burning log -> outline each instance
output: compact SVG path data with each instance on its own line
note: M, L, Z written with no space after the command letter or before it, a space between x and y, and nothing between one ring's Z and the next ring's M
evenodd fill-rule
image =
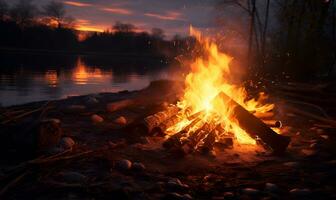
M160 126L159 125L177 114L179 110L179 108L175 106L170 106L165 110L149 116L142 120L134 129L137 133L140 133L144 135L152 134L156 131L158 131L154 129ZM173 122L168 122L171 123Z
M281 121L277 120L262 120L264 123L270 127L275 128L281 128L282 126L282 125Z
M163 143L163 147L167 149L171 148L175 146L180 146L181 144L181 136L182 138L185 134L189 132L190 128L192 127L201 121L201 119L200 118L196 118L188 125L182 130L175 134L170 137Z
M222 92L216 97L218 97L225 101L229 106L233 108L232 114L237 120L240 127L248 133L251 137L256 139L260 138L263 144L271 148L275 153L280 153L285 151L290 141L290 138L286 136L280 135L275 132L259 119L249 112L244 108L224 93Z
M170 127L178 123L181 119L178 115L176 115L168 119L163 122L158 126L154 128L153 129L153 134L158 135L164 135L166 130Z
M217 125L214 129L212 129L203 141L204 141L204 143L200 149L201 152L205 153L210 152L213 148L214 145L216 141L216 129L221 125Z
M255 116L260 119L265 120L263 119L267 120L265 119L272 119L270 118L274 117L274 113L272 112L268 112L262 113L257 112L253 114L255 115L253 116Z

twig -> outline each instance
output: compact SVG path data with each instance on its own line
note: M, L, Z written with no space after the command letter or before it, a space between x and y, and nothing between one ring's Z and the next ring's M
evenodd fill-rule
M12 187L13 187L19 183L30 171L26 171L22 173L14 179L7 184L0 192L0 196L3 196L8 190L9 189Z
M336 121L319 116L312 113L307 112L293 107L291 106L289 106L288 109L293 112L310 118L323 122L324 122L333 126L336 127Z
M34 113L44 109L49 103L51 101L49 101L47 102L39 108L32 110L16 116L1 123L2 125L3 123L3 125L15 120L19 119L26 116Z

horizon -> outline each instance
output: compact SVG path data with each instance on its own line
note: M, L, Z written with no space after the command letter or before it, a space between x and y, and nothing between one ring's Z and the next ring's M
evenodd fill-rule
M216 27L214 12L214 0L201 1L189 0L181 0L183 1L174 0L167 2L158 2L154 0L98 0L56 0L54 1L64 3L67 15L75 18L76 30L82 31L101 32L112 28L113 24L119 21L123 23L129 23L135 25L137 33L143 31L150 32L152 28L159 28L163 30L166 36L170 38L175 35L187 36L189 33L189 29L190 25L198 29L207 31ZM32 1L39 9L53 0L47 0L43 1L34 0ZM10 5L14 5L17 1L4 0Z

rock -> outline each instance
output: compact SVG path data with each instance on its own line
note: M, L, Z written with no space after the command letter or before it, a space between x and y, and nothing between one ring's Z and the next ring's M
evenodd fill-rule
M234 194L231 192L225 192L223 195L225 200L229 199L233 199L234 198Z
M316 143L309 144L311 145L309 147L313 149L320 148L321 146L321 144L316 142Z
M310 189L305 188L303 189L296 188L291 190L290 189L290 194L296 196L306 196L311 194L311 193Z
M173 178L169 180L166 185L167 187L170 191L181 191L181 192L186 190L189 189L189 186L185 184L183 184L180 180L176 178Z
M117 118L114 120L114 124L115 123L119 125L123 126L127 124L127 121L125 117L121 116Z
M265 186L265 191L269 192L274 193L278 191L279 191L279 189L277 185L272 183L266 183Z
M302 149L301 152L303 154L306 156L313 156L317 154L317 152L315 150L311 149Z
M259 190L252 188L244 188L242 191L243 194L250 196L255 196L259 194L261 192Z
M285 166L292 167L298 167L299 165L299 163L297 162L287 162L282 164Z
M131 169L132 165L132 162L131 161L126 159L121 159L123 160L118 160L115 164L115 168L121 171L126 171L130 169Z
M64 181L70 183L81 183L85 181L86 181L87 177L84 175L78 172L74 172L71 171L67 172L62 172L59 174Z
M36 155L40 154L47 153L49 149L54 147L58 145L63 134L62 132L61 123L59 119L45 119L40 121L38 120L25 120L15 123L14 123L2 128L0 131L1 135L0 146L0 150L4 152L12 150L21 154L30 155Z
M62 134L61 124L60 126L61 123L59 119L45 119L40 122L37 128L37 141L38 149L39 151L44 150L57 145L59 142L63 133Z
M324 134L324 130L319 128L317 129L316 130L317 134L320 134L318 135Z
M184 200L192 200L193 199L191 195L187 194L184 194L183 197Z
M85 103L88 105L93 105L99 103L98 99L92 96L87 96L85 99Z
M105 120L100 116L96 114L95 114L91 116L91 121L96 124L101 123Z
M320 137L326 140L330 137L327 135L320 135Z
M136 171L144 171L146 169L144 164L143 164L139 162L134 162L132 166L132 169Z
M75 142L72 138L68 137L63 137L60 142L60 145L59 143L60 148L67 149L71 149L75 144Z

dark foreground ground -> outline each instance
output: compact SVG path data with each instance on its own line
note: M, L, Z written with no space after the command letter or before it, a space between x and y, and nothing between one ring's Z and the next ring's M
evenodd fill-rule
M132 134L127 127L135 121L163 109L167 103L174 103L176 94L180 89L176 83L165 81L158 81L141 91L100 94L68 98L64 100L35 103L7 108L2 108L1 138L2 142L0 168L0 199L186 199L336 199L336 156L336 124L332 119L336 96L329 94L334 90L326 85L300 85L272 86L268 87L272 101L276 102L278 109L277 118L283 122L282 133L291 137L292 141L286 153L281 156L275 156L259 147L241 146L217 152L217 156L207 156L196 154L179 158L170 154L160 146L165 138ZM36 154L36 150L20 143L16 144L7 140L8 134L16 135L25 129L23 124L32 123L38 120L56 118L60 120L63 138L58 146ZM108 103L133 98L141 99L140 105L130 106L110 113L106 107ZM16 117L36 109L38 110L24 117ZM103 120L93 116L98 114Z

